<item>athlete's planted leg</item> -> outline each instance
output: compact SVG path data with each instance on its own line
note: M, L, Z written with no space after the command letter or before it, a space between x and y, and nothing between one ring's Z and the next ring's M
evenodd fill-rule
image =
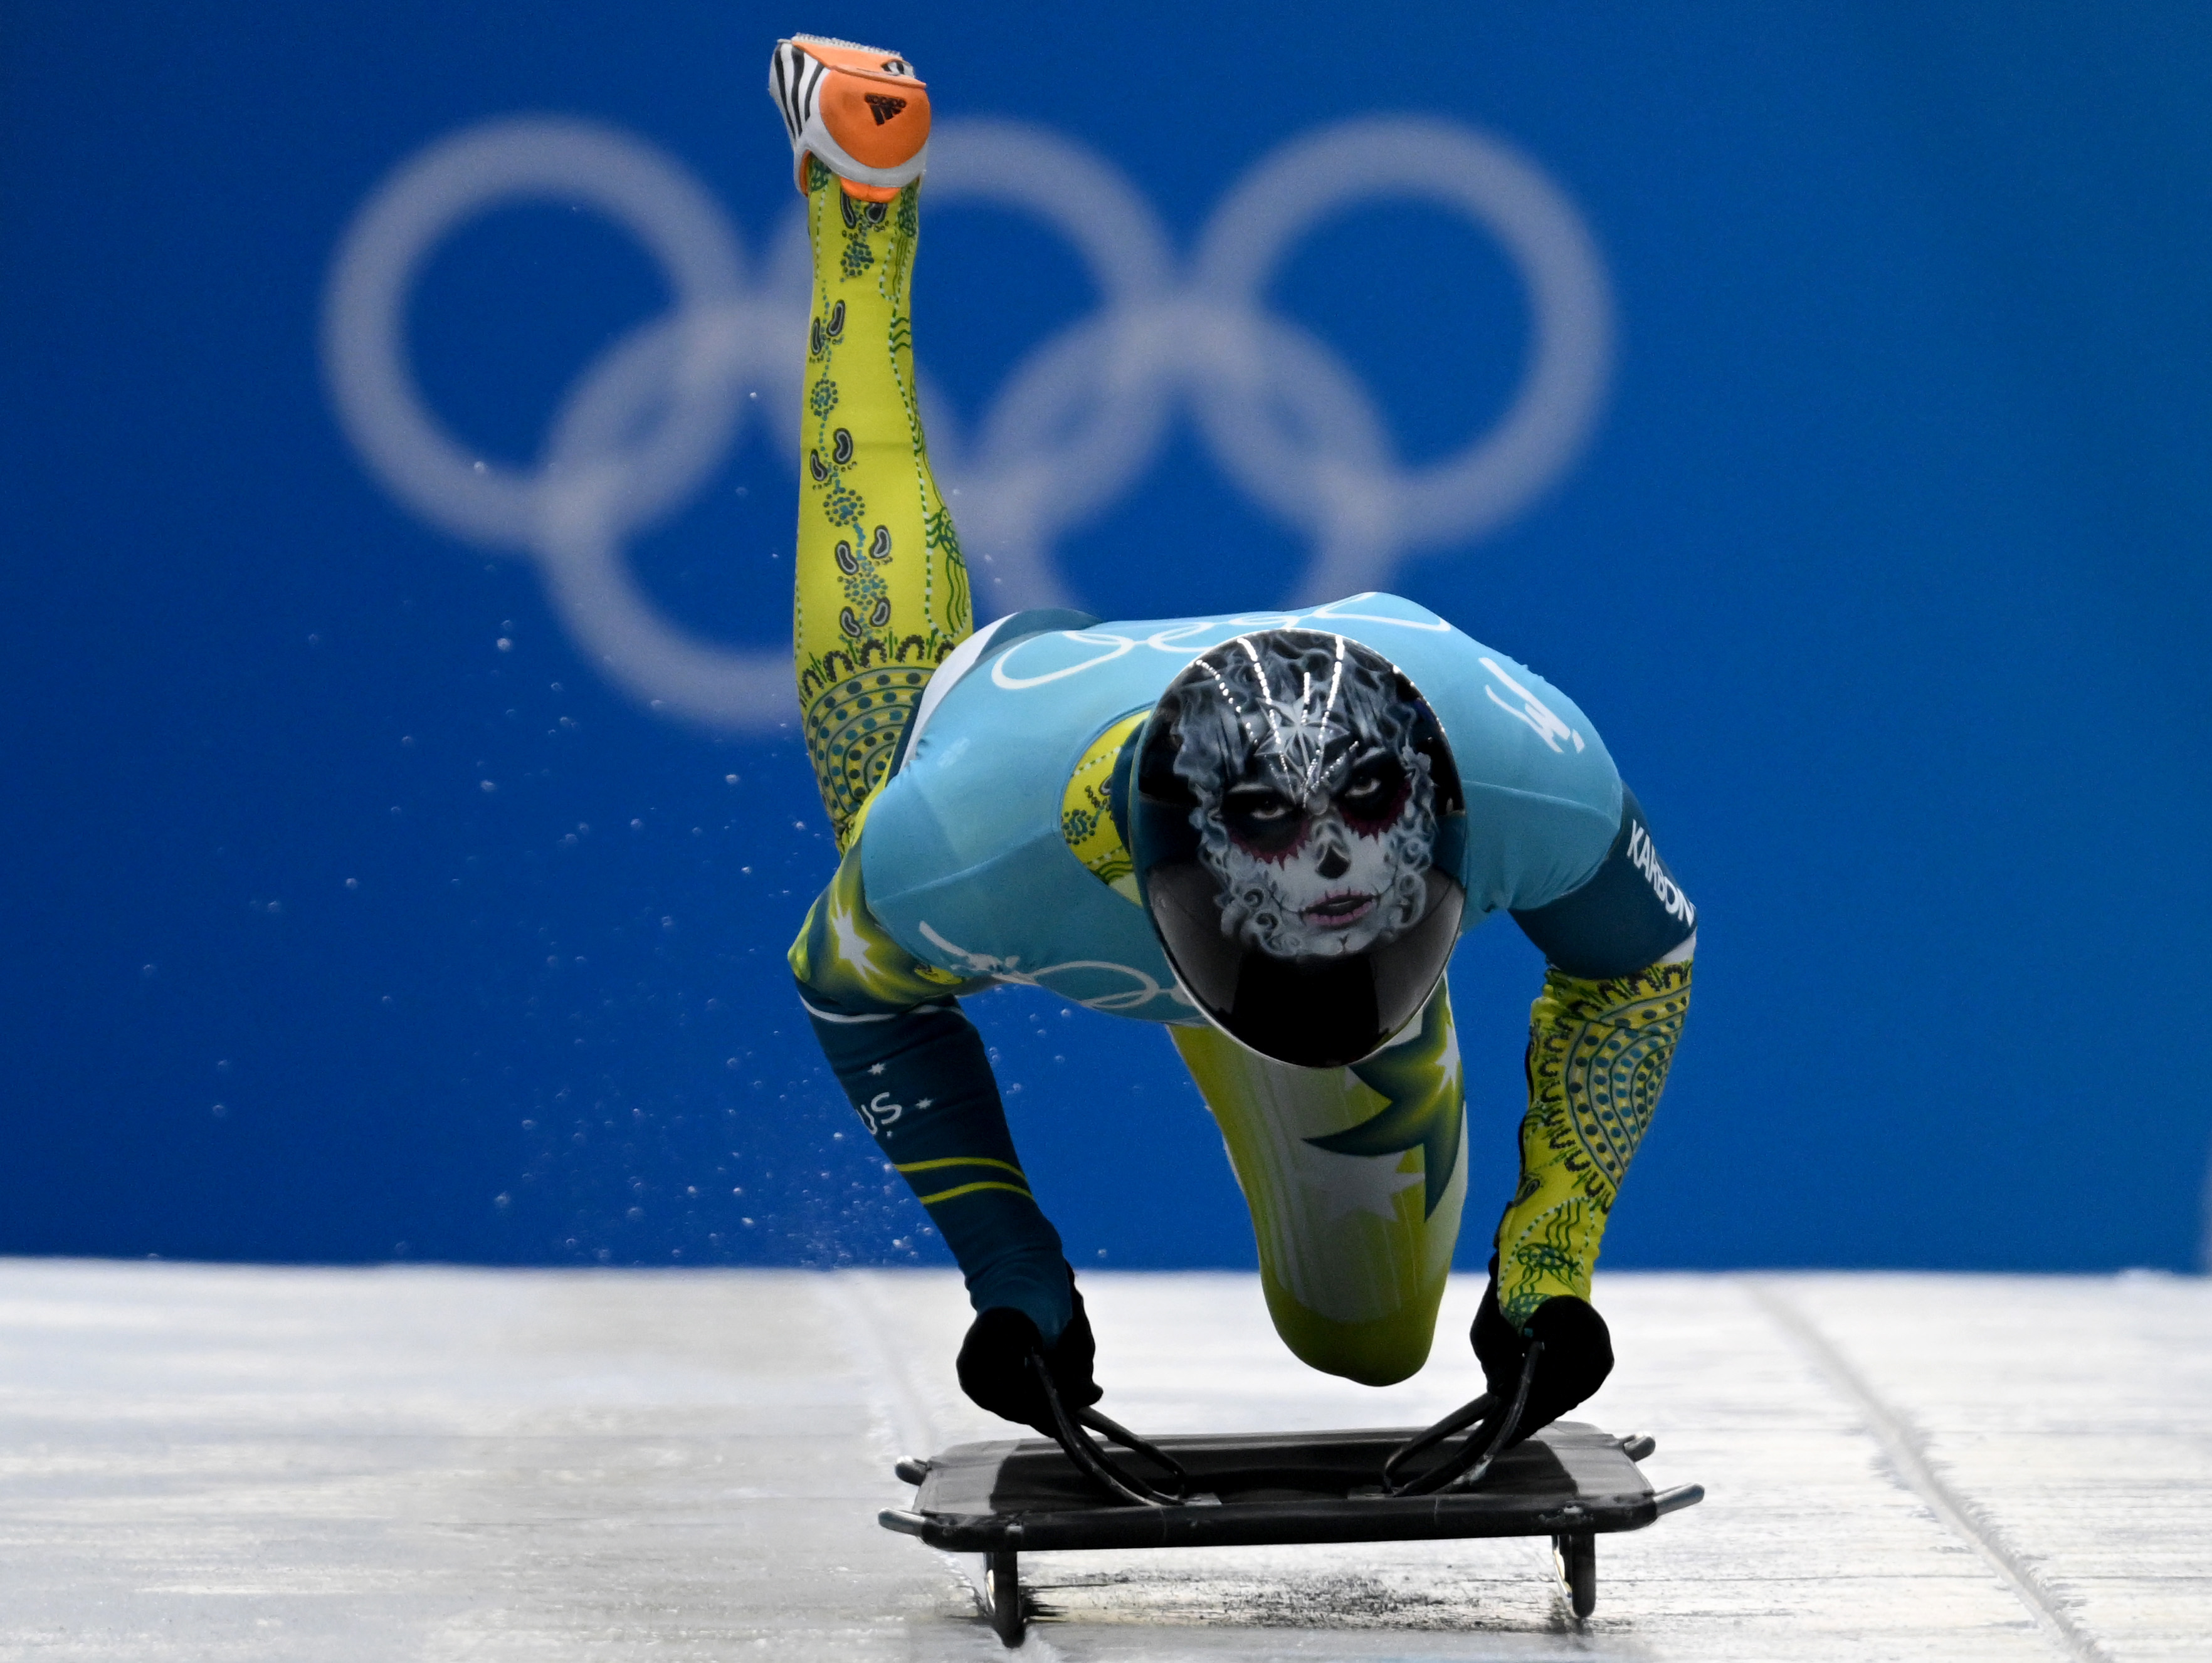
M1420 1016L1394 1044L1349 1069L1304 1069L1260 1056L1211 1027L1170 1030L1219 1127L1253 1217L1264 1295L1278 1332L1294 1353L1313 1368L1371 1385L1389 1385L1414 1374L1426 1358L1455 1246L1466 1187L1463 1085L1447 988L1440 982Z

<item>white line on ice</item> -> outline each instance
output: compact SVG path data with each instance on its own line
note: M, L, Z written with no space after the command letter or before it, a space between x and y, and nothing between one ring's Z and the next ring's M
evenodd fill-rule
M1857 1408L1901 1479L1917 1494L1943 1523L1976 1551L2008 1586L2061 1652L2076 1663L2112 1663L2109 1654L2097 1640L2082 1631L2033 1570L2014 1552L1995 1529L1984 1524L1967 1501L1956 1495L1925 1458L1920 1436L1907 1419L1884 1402L1832 1343L1769 1279L1745 1278L1751 1296L1797 1344L1829 1382Z

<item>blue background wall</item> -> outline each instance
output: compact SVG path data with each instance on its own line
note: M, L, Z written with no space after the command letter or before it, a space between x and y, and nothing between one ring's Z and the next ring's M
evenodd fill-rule
M462 544L388 495L332 420L316 342L334 250L362 201L408 155L475 121L524 112L588 116L644 138L694 173L757 256L791 202L784 138L758 87L769 43L795 21L899 46L929 76L940 114L1037 121L1106 157L1188 249L1238 174L1286 141L1337 118L1399 111L1451 118L1515 146L1576 205L1608 274L1616 339L1598 423L1571 467L1509 525L1405 561L1393 583L1567 688L1599 725L1705 915L1697 1008L1672 1088L1612 1232L1608 1263L2080 1268L2197 1262L2207 1171L2205 757L2212 419L2212 24L2200 8L2020 5L1399 8L1384 30L1336 8L1088 12L852 4L805 18L745 4L82 8L18 0L0 48L0 671L6 693L0 1251L329 1259L813 1263L937 1254L838 1099L789 1000L781 954L831 859L802 756L787 736L716 733L641 707L580 655L531 567ZM1244 1264L1250 1237L1211 1128L1159 1035L1012 992L979 999L1028 1160L1079 1265ZM423 395L487 458L526 467L578 373L670 297L640 246L595 214L542 203L475 218L428 259L407 317ZM1498 247L1452 215L1376 197L1331 219L1275 273L1270 303L1335 345L1412 464L1436 458L1496 418L1528 352L1526 303ZM1232 485L1182 420L1160 459L1054 550L1068 590L1108 616L1278 602L1309 546ZM973 415L1031 344L1095 305L1082 263L1030 219L951 205L929 217L916 293L921 355L953 409ZM665 614L726 643L772 645L788 618L789 464L756 427L688 507L629 548L636 578ZM1472 938L1454 973L1470 1065L1479 1219L1505 1193L1534 954L1505 926Z

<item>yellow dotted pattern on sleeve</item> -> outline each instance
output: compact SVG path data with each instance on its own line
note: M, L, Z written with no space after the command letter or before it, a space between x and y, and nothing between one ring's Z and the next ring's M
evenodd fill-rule
M1132 859L1114 822L1109 805L1111 778L1121 750L1151 713L1140 709L1114 722L1093 741L1071 774L1063 793L1061 826L1064 841L1077 859L1091 872L1132 903L1141 904Z
M1521 1130L1522 1176L1498 1233L1499 1301L1504 1314L1518 1327L1547 1298L1569 1294L1588 1301L1602 1234L1625 1174L1656 1108L1686 1013L1690 995L1691 964L1657 964L1628 977L1591 982L1551 970L1532 1009L1528 1071L1531 1101Z

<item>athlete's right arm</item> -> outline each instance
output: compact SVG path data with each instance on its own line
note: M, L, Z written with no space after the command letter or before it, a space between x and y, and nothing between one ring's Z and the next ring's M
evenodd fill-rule
M984 1043L954 996L990 986L988 980L964 980L913 957L870 914L862 887L861 838L855 838L793 945L788 959L818 1041L847 1095L891 1165L906 1179L957 1259L977 1313L1016 1312L1033 1326L1067 1401L1087 1405L1099 1395L1090 1378L1088 1332L1059 1236L1035 1199L1018 1162ZM1024 1348L1003 1342L1004 1316L979 1324L962 1356L963 1383L986 1407L1035 1425L1042 1409L1023 1397Z

